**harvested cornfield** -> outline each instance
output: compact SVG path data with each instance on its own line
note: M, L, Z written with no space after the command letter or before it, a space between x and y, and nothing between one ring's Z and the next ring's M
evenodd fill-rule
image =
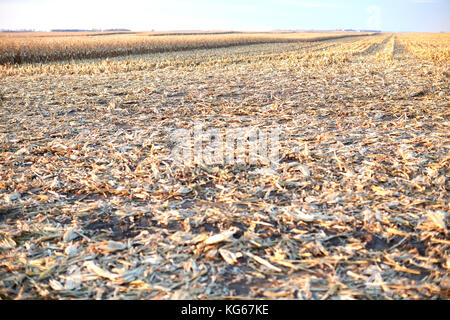
M363 35L367 35L371 33L362 33L354 34L338 32L323 33L289 32L241 33L234 32L212 33L202 33L198 32L188 33L159 33L155 32L149 33L144 32L134 33L126 32L120 33L97 33L93 32L69 33L59 32L55 33L0 33L0 64L10 64L37 63L67 60L72 60L113 57L126 55L178 51L197 49L206 49L263 43L274 43L300 41L316 41Z
M292 41L65 62L4 65L0 68L0 297L4 299L397 299L448 299L450 284L448 275L450 159L448 35L381 34L314 41ZM208 143L233 130L251 139L252 130L276 134L276 153L264 154L252 163L248 149L240 162L206 161ZM183 163L174 157L179 143L176 133L180 133L183 141L199 142L206 149Z

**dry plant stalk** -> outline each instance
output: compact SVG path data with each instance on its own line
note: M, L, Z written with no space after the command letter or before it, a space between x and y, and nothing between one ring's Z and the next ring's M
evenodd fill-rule
M305 43L303 34L150 35L144 34L69 37L62 35L46 38L39 44L27 35L0 39L1 57L27 52L37 61L65 58L100 57L126 53L152 52L153 48L172 50L206 47L202 50L165 52L115 58L0 66L0 299L239 299L448 299L449 289L449 146L449 35L387 34L341 38L311 33L306 36L323 40ZM262 156L258 164L178 164L171 155L175 145L171 135L179 129L192 130L195 122L221 133L234 128L280 128L279 162L275 165ZM240 46L211 49L232 43Z

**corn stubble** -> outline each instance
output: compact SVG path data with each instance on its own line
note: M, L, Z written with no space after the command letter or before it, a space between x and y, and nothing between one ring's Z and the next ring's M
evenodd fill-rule
M382 34L315 41L288 41L248 45L248 38L239 46L170 52L68 62L5 64L0 67L0 151L0 297L6 299L243 299L448 299L449 287L448 227L449 155L449 36L445 34ZM169 157L173 144L169 137L176 129L191 128L194 122L215 129L281 126L279 165L178 165ZM38 61L46 54L70 58L76 50L111 50L97 37L55 38L21 47L20 52L37 53ZM225 35L183 35L183 49L199 46L194 37L207 37L216 45ZM8 46L0 45L2 60L18 39L9 39ZM139 43L129 39L130 50Z
M0 34L0 64L7 64L40 63L65 60L101 58L138 54L165 52L199 49L206 49L263 43L302 41L316 41L355 36L351 34L337 32L325 33L302 33L298 32L288 33L253 33L193 34L178 34L168 35L142 32L131 34L127 33L109 34L84 33L80 34L62 33L51 34L39 33L25 33L14 36L7 34Z

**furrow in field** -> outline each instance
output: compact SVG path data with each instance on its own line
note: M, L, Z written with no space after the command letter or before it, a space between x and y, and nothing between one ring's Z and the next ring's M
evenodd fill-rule
M394 54L396 58L400 58L400 57L405 55L406 51L404 46L399 40L397 36L395 36L394 49Z
M400 45L403 47L404 51L408 57L415 58L419 60L429 61L439 65L442 64L447 64L450 59L450 37L447 35L438 36L431 34L421 34L417 35L405 34L400 34L398 37Z
M366 47L364 50L355 54L356 55L361 57L364 58L375 55L379 52L383 51L386 46L389 42L392 39L393 35L388 36L384 38L380 38L383 40L381 42L377 41L376 41L372 43L368 43Z
M89 37L63 38L49 37L39 38L35 37L21 38L11 38L0 35L0 64L12 64L39 63L77 59L109 58L134 54L142 54L205 49L220 48L254 44L275 43L310 42L361 36L358 34L348 34L326 33L315 34L311 33L290 33L282 34L260 33L242 34L200 35L145 37L141 35L116 35L101 37Z
M276 61L289 59L293 57L300 59L314 52L326 52L330 49L364 40L367 36L353 36L355 37L338 38L310 41L304 41L242 45L233 47L201 49L148 54L144 55L140 54L111 58L105 60L101 58L77 61L65 61L40 64L28 64L17 66L0 66L0 75L33 74L50 73L48 74L93 74L113 72L127 72L150 69L156 69L170 67L189 66L196 67L200 66L223 65L242 63L251 63L259 61Z

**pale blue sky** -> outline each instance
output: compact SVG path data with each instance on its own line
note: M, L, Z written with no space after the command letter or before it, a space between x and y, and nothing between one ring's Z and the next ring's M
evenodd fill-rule
M290 29L309 29L322 30L350 28L355 29L379 29L385 31L399 31L450 32L450 0L351 0L343 1L323 0L315 1L285 0L217 0L191 0L187 1L177 0L121 0L68 0L64 1L50 0L0 0L0 29L26 29L45 30L61 28L99 29L118 28L128 28L136 31L153 30L267 30Z

